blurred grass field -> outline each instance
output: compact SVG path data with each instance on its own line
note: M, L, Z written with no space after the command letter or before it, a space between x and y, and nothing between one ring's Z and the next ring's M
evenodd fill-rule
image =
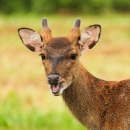
M44 69L42 65L41 60L38 53L33 53L26 49L20 40L17 33L17 29L21 27L26 27L34 29L40 33L41 29L41 22L42 16L25 15L20 15L6 16L0 15L0 80L0 130L41 130L85 130L85 128L79 124L71 114L68 109L63 102L61 97L55 97L50 94L49 89L46 83ZM88 16L82 15L76 16L67 16L57 15L47 16L49 24L52 30L52 36L67 36L71 27L72 27L75 18L80 17L82 21L81 24L81 30L88 26L92 24L99 24L102 26L102 30L101 37L97 45L93 49L88 51L81 57L81 61L88 71L92 73L96 77L106 80L118 80L130 78L130 15L111 14L113 15Z

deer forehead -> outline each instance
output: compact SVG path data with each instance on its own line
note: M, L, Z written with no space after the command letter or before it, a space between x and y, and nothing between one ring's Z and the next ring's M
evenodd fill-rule
M43 50L47 52L47 54L53 56L51 57L57 56L61 56L66 55L66 54L71 52L72 53L76 53L76 49L72 43L71 43L67 37L55 37L57 38L52 38L43 48Z

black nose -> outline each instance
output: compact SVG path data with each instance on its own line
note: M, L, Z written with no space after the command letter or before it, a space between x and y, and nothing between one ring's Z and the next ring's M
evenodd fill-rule
M59 75L55 74L51 74L47 76L48 83L50 84L57 85L59 80Z

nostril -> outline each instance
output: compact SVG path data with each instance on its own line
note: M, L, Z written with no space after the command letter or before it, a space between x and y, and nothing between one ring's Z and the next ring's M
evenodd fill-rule
M59 75L53 74L49 75L48 74L47 79L50 84L56 85L58 83L59 79Z

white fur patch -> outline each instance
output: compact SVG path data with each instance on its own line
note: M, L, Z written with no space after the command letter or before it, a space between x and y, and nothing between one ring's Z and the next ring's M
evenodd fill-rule
M35 33L31 35L29 41L30 43L35 42L39 45L41 45L42 42L41 41L40 35L36 32Z
M64 90L70 86L71 82L68 83L68 85L65 81L62 85L62 87L58 93L54 94L53 93L51 89L51 85L50 88L50 92L54 95L58 95L58 96L62 94Z

